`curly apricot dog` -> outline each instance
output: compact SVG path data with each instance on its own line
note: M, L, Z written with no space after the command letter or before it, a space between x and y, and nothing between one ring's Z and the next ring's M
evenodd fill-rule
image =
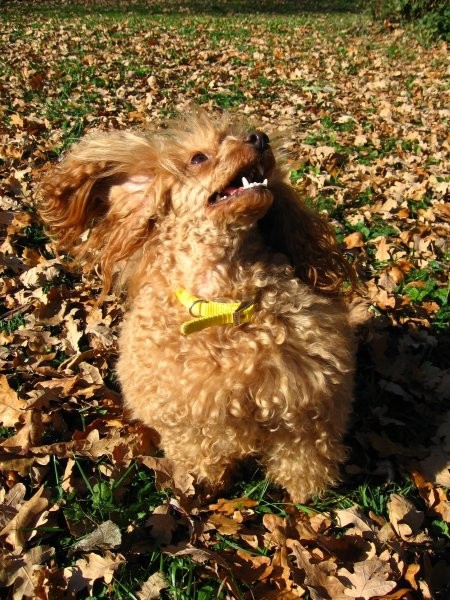
M214 489L222 485L234 462L248 455L258 456L270 478L287 490L293 502L302 502L337 481L339 463L346 457L342 439L351 406L354 344L346 307L339 293L343 279L352 279L352 271L339 252L333 234L323 219L305 206L289 183L266 133L233 124L227 115L214 119L199 111L155 134L121 132L97 133L83 139L52 172L42 186L42 215L63 248L68 248L81 261L101 269L105 290L118 273L126 283L130 304L122 326L118 370L126 406L132 415L158 431L165 454L196 475L198 481Z

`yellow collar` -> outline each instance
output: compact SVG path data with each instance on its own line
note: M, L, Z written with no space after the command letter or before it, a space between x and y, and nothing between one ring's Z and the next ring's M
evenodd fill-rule
M246 300L242 302L228 302L210 301L193 296L183 289L178 289L175 293L180 303L188 309L190 315L195 318L182 324L180 330L183 335L188 335L213 325L232 325L237 326L246 323L250 321L255 311L255 304L250 300Z

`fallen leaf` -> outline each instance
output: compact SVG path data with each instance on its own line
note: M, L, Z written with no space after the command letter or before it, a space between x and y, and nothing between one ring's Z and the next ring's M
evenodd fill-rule
M405 541L419 543L430 540L428 536L421 532L421 526L424 520L424 515L422 511L418 511L412 502L399 494L393 493L390 497L387 507L389 512L389 518L392 525L397 534Z
M0 586L3 587L13 586L13 598L18 600L29 597L35 597L34 593L37 582L36 576L36 572L40 569L42 564L51 558L54 553L54 548L42 545L43 546L37 546L24 553L6 553L0 556Z
M346 249L362 248L363 247L365 243L363 235L359 232L354 232L344 237L344 242Z
M125 558L120 554L115 555L107 550L103 556L93 553L88 554L83 558L78 559L74 566L66 568L62 571L67 582L67 590L71 593L75 594L87 588L88 595L92 597L93 585L99 579L103 579L106 584L111 583L115 572L120 565L125 562Z
M355 564L353 573L349 572L347 569L343 568L338 571L338 577L345 587L345 596L361 599L368 600L376 596L383 596L387 594L396 587L396 582L387 580L388 575L386 565L377 558L374 558L367 561L361 562Z
M161 597L161 592L169 587L166 575L162 572L157 571L151 575L136 594L138 600L159 600Z
M18 512L26 494L26 489L23 483L18 483L6 494L4 494L4 490L0 490L0 497L2 496L0 504L0 527L4 528L8 522L12 520Z
M426 458L420 461L420 469L429 480L445 487L450 488L450 456L448 452L439 447L432 446L430 455Z
M224 535L232 535L237 533L242 527L240 524L233 519L221 514L214 513L209 516L207 522L215 527L220 534Z
M109 520L102 523L95 528L96 529L75 543L72 548L73 551L81 551L85 552L95 550L114 549L121 545L121 535L119 527L112 521Z
M177 523L175 519L171 514L171 509L169 505L163 505L156 508L146 522L146 526L150 528L150 534L151 536L159 546L167 546L171 543L173 534L177 526Z
M139 459L143 464L154 471L156 479L159 489L163 489L170 488L182 496L192 496L195 494L194 481L194 477L169 459L144 456Z
M405 580L409 583L414 590L418 590L419 588L417 577L421 570L420 565L416 564L410 564L407 568L404 576Z
M175 547L170 547L165 549L165 553L175 556L190 556L193 561L197 563L204 563L208 561L212 561L224 567L228 570L230 570L230 564L220 553L209 549L196 548L188 544L186 547L179 549Z
M375 533L368 520L362 512L355 506L348 509L339 509L335 514L339 526L344 528L349 527L346 533L353 533L371 541L375 537Z
M385 238L381 238L377 244L377 249L375 254L375 258L379 261L384 262L390 260L391 256L390 250L390 246L387 242Z
M292 552L295 560L299 569L305 573L305 583L310 591L312 597L317 600L319 599L324 600L328 599L335 600L341 600L345 598L345 588L341 581L328 569L326 561L317 563L313 562L312 557L308 551L297 540L289 540L288 545Z
M234 556L235 561L232 567L233 574L248 585L268 578L272 574L273 568L271 564L271 559L267 556L255 555L240 549L238 549Z
M439 516L448 523L450 523L450 503L448 500L444 489L437 487L431 483L426 481L419 471L412 471L411 476L422 498L426 503L430 513Z
M5 375L0 375L0 424L4 427L14 427L19 421L23 415L27 405L26 401L20 399L15 391L9 386L8 381Z
M47 509L50 503L49 499L51 493L42 486L30 499L22 504L14 518L0 532L0 536L5 536L5 540L12 545L13 548L20 551L28 540L32 537L35 532L35 528L44 514L47 514Z
M244 508L252 508L258 505L258 501L249 498L243 497L233 499L219 499L216 503L208 505L211 511L223 513L228 515L232 515L237 510Z

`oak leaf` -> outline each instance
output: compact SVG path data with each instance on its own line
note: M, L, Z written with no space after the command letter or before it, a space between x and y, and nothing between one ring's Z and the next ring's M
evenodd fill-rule
M413 471L411 474L413 480L422 498L426 503L430 513L440 516L445 522L450 523L450 503L444 489L436 486L429 482L417 471Z
M391 258L390 249L390 245L389 245L384 237L382 237L379 241L377 245L377 249L375 254L375 258L380 261L387 261Z
M237 533L242 527L238 522L233 519L218 513L214 513L208 517L208 523L214 526L220 534L225 535L232 535Z
M267 556L255 555L240 549L235 553L235 562L233 565L233 574L244 581L249 584L266 579L270 576L273 570L271 563L271 559Z
M189 544L185 544L184 547L169 547L165 549L165 553L174 556L190 556L193 561L197 563L204 563L210 561L223 567L229 571L230 569L230 563L219 552L205 548L197 548Z
M387 507L389 512L389 519L395 531L404 541L418 543L429 541L429 537L420 530L424 520L424 515L422 511L418 511L412 502L399 494L393 493L390 497Z
M170 488L175 492L183 496L192 496L196 493L193 485L194 477L184 469L169 459L165 458L159 458L147 456L140 457L140 462L154 471L158 489L165 489Z
M0 587L7 587L12 586L12 598L19 600L25 597L35 597L34 590L37 583L36 576L36 572L40 569L42 564L52 556L54 552L54 548L47 546L37 546L24 553L12 553L0 555Z
M235 511L244 508L251 508L258 505L258 501L245 497L239 497L241 498L229 499L220 499L215 503L209 505L210 510L213 511L223 513L229 515L233 515Z
M121 542L121 535L119 527L109 519L96 527L96 529L75 543L72 550L87 552L86 551L105 549L113 549L118 547Z
M115 555L106 550L104 557L94 553L87 554L84 558L79 559L74 566L65 568L63 573L68 585L68 591L72 593L77 593L86 588L90 597L92 596L93 586L96 580L103 579L107 585L112 582L115 570L126 560L121 554Z
M166 546L171 542L173 534L177 526L177 522L171 513L171 507L168 505L162 505L156 508L146 522L146 526L151 528L150 535L157 542L158 546Z
M26 493L26 487L21 483L17 483L6 495L3 490L0 490L0 527L4 528L6 524L13 519L18 512Z
M375 597L386 595L396 587L396 582L387 580L388 574L386 571L386 565L377 558L372 559L354 564L354 573L349 572L347 569L343 568L338 571L338 576L340 580L345 586L345 596L361 599L368 600Z
M365 243L363 235L359 232L357 231L348 235L344 238L344 242L346 249L351 250L349 249L359 248L363 247Z
M336 511L335 516L340 527L348 527L347 533L353 533L371 541L375 537L375 533L368 520L362 512L355 506L348 509L343 509Z
M27 403L18 397L17 393L11 388L5 375L0 375L0 424L4 427L14 427L19 421L24 413Z
M29 539L34 535L36 526L42 523L48 513L47 509L49 506L49 492L42 487L30 499L22 504L14 518L0 532L0 536L6 536L5 540L16 549L21 550Z
M324 561L317 563L313 562L313 557L301 543L296 540L288 540L288 546L291 550L295 561L299 570L304 572L305 576L305 583L309 590L312 598L315 600L341 600L345 598L344 592L345 590L344 586L339 579L335 576L333 572L336 568L335 563Z
M164 573L157 571L150 576L137 593L138 600L159 600L161 597L161 592L169 586L168 582L166 577Z

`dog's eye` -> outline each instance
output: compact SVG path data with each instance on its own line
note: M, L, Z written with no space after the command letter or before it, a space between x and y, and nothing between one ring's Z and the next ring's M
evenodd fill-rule
M204 162L208 160L209 157L206 154L202 153L197 153L191 157L191 164L195 164L196 165Z

